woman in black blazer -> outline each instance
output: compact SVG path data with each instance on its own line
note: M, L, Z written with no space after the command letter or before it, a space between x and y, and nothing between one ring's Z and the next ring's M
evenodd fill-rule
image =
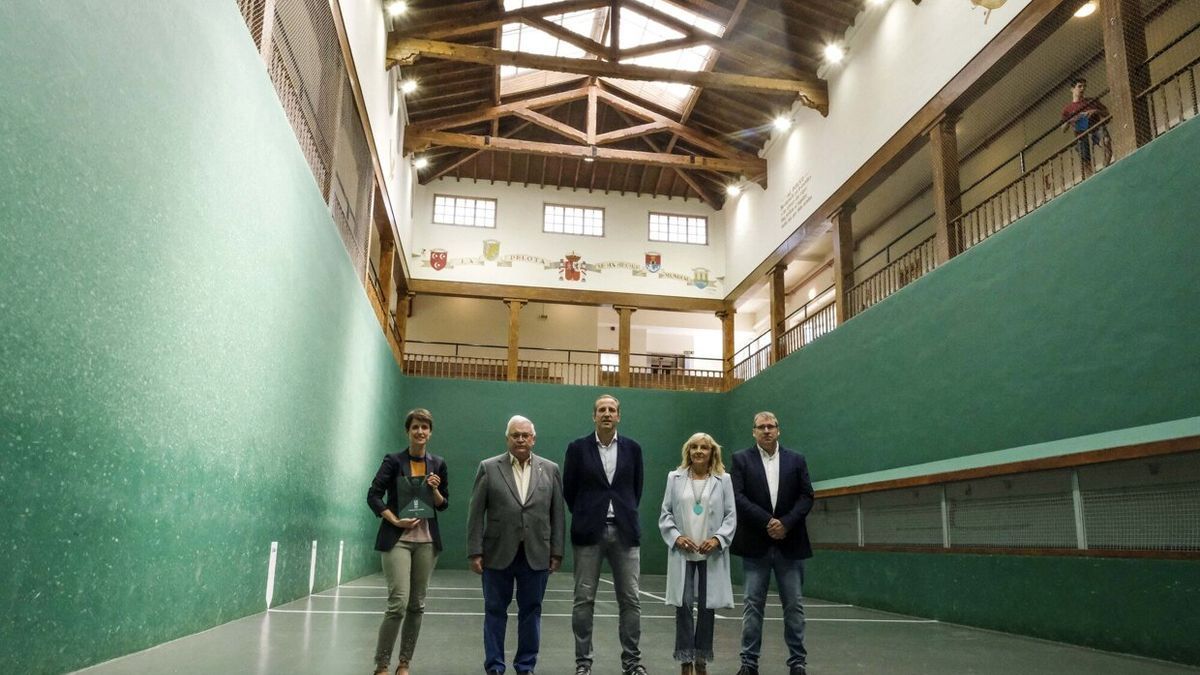
M407 414L405 425L410 445L404 451L386 455L368 491L367 502L373 512L382 519L377 536L375 549L381 552L382 566L388 585L388 604L380 627L375 655L375 675L387 675L392 651L399 634L400 642L396 675L407 675L422 621L426 591L442 545L436 515L431 518L399 518L397 479L425 476L425 483L431 488L433 505L438 512L448 508L448 477L446 465L442 458L427 452L426 447L433 430L432 414L427 410L418 407Z

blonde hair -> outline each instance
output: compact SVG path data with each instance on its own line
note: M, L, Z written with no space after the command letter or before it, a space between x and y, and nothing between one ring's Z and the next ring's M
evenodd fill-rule
M708 445L712 448L709 459L709 469L712 474L719 475L725 473L721 453L721 447L709 434L702 432L696 432L683 444L681 452L681 463L678 469L686 469L690 467L689 446L695 444L699 441L706 441Z

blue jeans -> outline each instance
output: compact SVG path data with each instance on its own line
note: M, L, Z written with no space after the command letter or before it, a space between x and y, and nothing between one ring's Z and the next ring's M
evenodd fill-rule
M713 661L713 634L715 610L706 607L706 593L707 561L686 561L684 587L681 606L676 608L676 634L674 658L679 663L709 662ZM693 621L692 604L697 606L696 620Z
M533 570L529 565L522 546L511 564L503 570L483 569L482 586L485 607L484 630L485 671L505 672L504 647L508 608L513 598L514 582L516 586L516 597L518 608L518 643L513 665L518 674L535 670L540 644L540 630L542 603L549 575L549 570Z
M773 546L765 557L759 558L743 558L745 589L741 651L740 656L742 665L757 669L761 650L763 619L767 593L771 574L774 571L784 615L784 639L789 651L788 667L805 666L807 654L804 644L805 616L802 604L803 560L788 560Z
M611 570L619 609L618 633L622 651L622 669L628 671L640 664L640 599L639 595L640 547L625 547L619 540L616 525L606 525L604 536L598 544L574 547L574 578L575 586L572 619L577 665L591 666L594 658L592 642L595 598L603 560L607 559Z

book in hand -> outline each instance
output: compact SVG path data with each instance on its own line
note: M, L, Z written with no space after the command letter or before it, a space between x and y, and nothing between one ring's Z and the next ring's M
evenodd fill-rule
M399 508L398 518L432 518L435 512L432 489L426 482L426 476L406 476L402 475L397 477L397 501Z

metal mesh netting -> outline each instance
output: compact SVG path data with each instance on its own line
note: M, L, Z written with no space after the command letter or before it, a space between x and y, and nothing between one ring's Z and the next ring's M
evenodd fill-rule
M853 496L843 496L818 501L806 519L806 525L812 540L824 543L858 544L857 498Z
M1161 550L1200 550L1200 452L1183 455L1099 465L1080 468L1079 479L1089 548Z
M951 546L1036 547L1073 547L1077 545L1070 471L1053 471L991 478L947 485L948 519Z
M919 488L870 493L862 496L862 524L865 544L882 544L943 545L943 536L940 488Z
M368 145L358 114L329 3L317 0L238 0L239 8L254 41L264 59L269 76L322 196L329 204L332 217L358 274L363 275L368 264L373 182L372 163Z

